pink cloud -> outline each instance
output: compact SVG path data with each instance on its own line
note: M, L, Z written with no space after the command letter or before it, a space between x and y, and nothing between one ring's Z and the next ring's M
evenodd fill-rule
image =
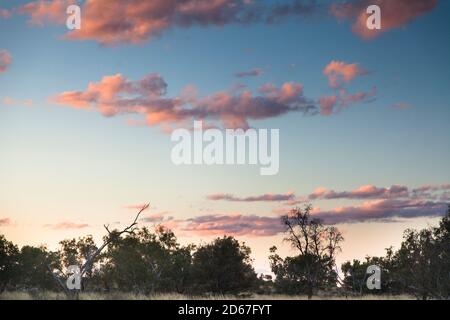
M244 197L237 197L233 195L229 194L214 194L207 196L207 199L210 200L216 201L220 200L240 202L271 202L286 201L294 199L295 197L294 193L289 192L284 194L277 194L269 193L261 195L256 196Z
M439 202L427 201L404 199L405 200L393 199L385 199L383 200L374 200L366 202L360 205L340 207L330 210L325 211L317 210L314 211L314 216L321 219L328 224L351 223L373 221L391 221L398 218L438 217L444 215L447 207L447 203Z
M365 185L351 191L347 191L337 192L333 190L328 190L324 188L318 188L307 197L311 200L319 200L342 199L383 199L405 197L409 196L408 188L406 186L394 185L389 188L381 188L371 185Z
M338 102L338 97L335 95L331 96L324 96L319 98L319 103L321 115L326 116L333 114L334 109Z
M135 210L139 210L146 206L148 204L141 203L143 204L137 204L125 205L124 208L126 209Z
M89 225L80 223L69 222L65 221L67 222L63 222L55 224L48 224L44 225L44 227L53 229L54 230L66 230L77 229L81 229L89 227Z
M12 14L10 10L0 8L0 18L7 18L11 17Z
M250 215L233 214L235 215L205 215L186 220L181 229L185 232L194 233L198 235L209 236L219 236L223 235L242 236L244 235L257 237L272 236L276 235L284 230L280 217L266 217Z
M170 221L174 220L174 218L170 216L168 216L169 212L165 211L161 212L159 212L147 214L142 217L141 220L148 223L158 223L158 224L162 223L166 223Z
M12 62L12 57L10 53L6 50L0 50L0 73L2 73L6 71L8 67Z
M8 218L0 218L0 226L10 226L12 223L10 219Z
M3 97L0 101L3 104L8 106L12 106L21 105L29 107L33 106L33 101L32 99L18 100L15 99L7 96L8 97Z
M409 219L423 217L438 217L444 215L447 207L447 203L439 202L405 199L381 199L368 201L359 205L339 207L328 210L313 209L312 216L320 219L326 224L358 223L375 221L384 222L394 221L397 219ZM290 210L287 208L283 208L278 211L280 215L267 217L263 216L236 214L208 215L204 215L189 219L183 220L177 220L175 227L187 234L194 234L204 236L218 236L225 235L259 237L274 236L283 232L285 229L281 221L281 215L285 214Z
M25 4L16 10L21 14L30 15L30 24L42 26L48 22L58 24L62 24L66 23L67 15L66 11L68 6L77 2L78 1L72 0L38 0Z
M318 101L318 105L320 108L320 114L324 116L329 116L338 113L349 106L357 103L370 101L375 96L377 91L376 87L373 87L370 91L364 92L349 93L343 85L350 82L359 76L367 75L368 71L361 67L356 63L350 64L340 61L333 60L323 70L324 75L327 76L329 85L335 91L333 95L325 95L320 97Z
M164 32L175 27L186 28L194 26L222 26L234 23L246 24L259 22L270 23L282 17L287 16L311 13L315 9L315 5L308 5L298 6L296 1L287 6L273 5L267 5L247 0L211 0L207 1L191 0L153 0L149 1L133 0L86 0L83 4L82 9L83 17L81 29L72 31L66 34L64 38L76 40L93 40L105 45L112 45L124 43L131 43L136 44L159 36ZM20 13L30 15L31 23L40 25L49 22L62 24L65 17L65 7L73 1L65 0L37 0L18 8ZM126 17L125 21L117 17Z
M150 74L137 81L130 80L119 74L115 75L106 76L99 82L90 82L85 91L70 91L64 92L52 98L56 104L68 106L77 109L93 109L105 116L115 116L121 114L137 114L143 117L147 125L154 126L168 127L196 119L218 121L226 128L249 128L248 120L258 120L276 117L291 112L300 112L304 114L313 114L316 107L303 94L302 85L294 82L285 83L279 88L269 83L260 89L260 95L255 96L250 91L234 92L221 91L201 98L191 95L187 98L184 92L181 96L170 98L165 97L167 85L163 78L157 74Z
M330 9L330 13L341 20L349 20L353 22L352 31L364 39L372 39L387 31L394 29L403 27L417 18L433 10L436 6L438 2L437 0L364 0L356 2L350 2L342 4L333 4ZM382 25L380 30L370 30L367 26L367 19L369 15L365 12L369 5L378 5L381 10Z
M333 60L324 68L323 72L328 78L330 87L335 88L340 88L343 82L347 83L359 76L368 74L368 71L362 68L357 64L348 64L341 61L337 61Z
M371 91L364 92L348 93L346 89L340 89L338 95L327 96L323 96L319 98L319 102L320 112L322 116L330 116L338 113L350 106L354 104L366 102L370 102L375 97L377 92L377 88L375 87L370 90Z

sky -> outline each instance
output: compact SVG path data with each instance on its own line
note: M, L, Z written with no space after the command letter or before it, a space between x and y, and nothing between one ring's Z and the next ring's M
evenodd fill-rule
M104 223L119 228L131 222L139 205L151 204L139 222L142 227L163 224L173 229L182 243L203 243L227 233L250 245L257 272L269 272L269 248L275 244L285 256L296 254L283 239L280 216L296 206L313 205L313 215L342 230L345 240L337 262L369 255L382 255L388 246L399 247L404 229L436 225L450 201L450 126L450 89L450 2L433 0L312 1L188 0L121 1L91 0L1 1L0 10L0 234L21 245L30 244L57 248L59 240L91 234L100 242ZM175 165L171 160L171 131L177 128L190 128L196 119L220 129L237 128L280 129L279 173L262 177L256 165ZM68 30L66 8L74 2L81 7L81 30ZM368 30L366 8L373 3L381 8L381 30Z

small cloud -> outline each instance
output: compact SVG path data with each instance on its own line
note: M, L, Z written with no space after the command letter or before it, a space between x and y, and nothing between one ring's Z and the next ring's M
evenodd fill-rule
M330 87L335 88L341 88L343 83L347 83L359 76L366 75L368 74L368 71L357 64L356 63L350 64L340 61L333 60L324 68L323 72L328 78Z
M2 73L6 71L8 67L12 62L12 55L6 50L2 49L1 51L0 49L0 73Z
M8 106L13 106L20 105L30 107L34 106L33 105L33 100L29 99L22 100L18 100L11 97L5 96L7 97L3 97L0 101L1 104Z
M9 218L0 218L0 226L9 226L13 223L12 222Z
M258 77L264 74L264 70L260 68L255 68L247 71L245 71L239 72L234 75L238 78L251 77Z
M132 205L127 205L123 206L123 208L133 210L139 210L146 206L148 204L130 204Z
M0 8L0 18L10 18L12 14L10 10Z
M411 109L413 106L411 104L405 103L397 103L392 105L392 108L402 110Z
M81 229L89 227L89 225L88 224L80 223L69 222L65 221L67 222L63 222L55 224L47 224L43 226L54 230L66 230L77 229Z
M141 218L142 221L150 223L161 223L170 221L174 219L172 216L168 216L169 212L168 211L164 211L162 212L158 212L145 215Z

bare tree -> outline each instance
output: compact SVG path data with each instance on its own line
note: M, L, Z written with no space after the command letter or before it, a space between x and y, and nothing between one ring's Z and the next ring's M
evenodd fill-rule
M135 217L134 221L128 226L121 230L110 230L108 225L103 225L107 232L107 235L103 239L103 244L95 250L87 255L85 263L80 268L81 281L87 272L91 272L94 262L98 259L102 251L110 244L114 241L118 239L124 234L131 234L135 231L138 220L142 212L149 208L150 204L145 204L139 211ZM55 280L64 291L69 298L78 298L78 292L72 293L66 286L64 282L60 277L53 272L51 267L49 265L48 268L52 275ZM65 275L60 269L59 271L65 276Z

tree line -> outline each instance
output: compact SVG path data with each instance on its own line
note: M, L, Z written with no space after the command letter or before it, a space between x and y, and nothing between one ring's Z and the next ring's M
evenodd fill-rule
M68 266L75 265L82 267L82 291L106 292L119 291L147 294L164 293L178 293L190 295L225 294L273 294L306 295L310 298L319 292L340 295L387 294L409 294L421 299L450 299L450 207L438 226L418 230L406 230L399 249L388 248L382 257L366 257L365 261L355 260L342 263L340 273L335 262L344 238L337 228L325 225L322 221L311 216L311 205L304 208L296 208L280 219L285 228L285 239L296 251L298 255L281 258L275 246L269 249L269 258L272 275L257 275L252 265L251 250L247 245L230 236L223 236L208 243L197 245L181 245L172 231L160 225L152 231L146 227L136 228L139 214L130 226L121 231L108 229L102 246L97 246L92 236L60 241L58 250L52 251L44 246L24 246L20 248L0 234L0 292L22 290L30 292L48 290L68 290L64 285L68 275ZM369 291L366 285L367 269L371 265L377 265L382 269L381 290Z

